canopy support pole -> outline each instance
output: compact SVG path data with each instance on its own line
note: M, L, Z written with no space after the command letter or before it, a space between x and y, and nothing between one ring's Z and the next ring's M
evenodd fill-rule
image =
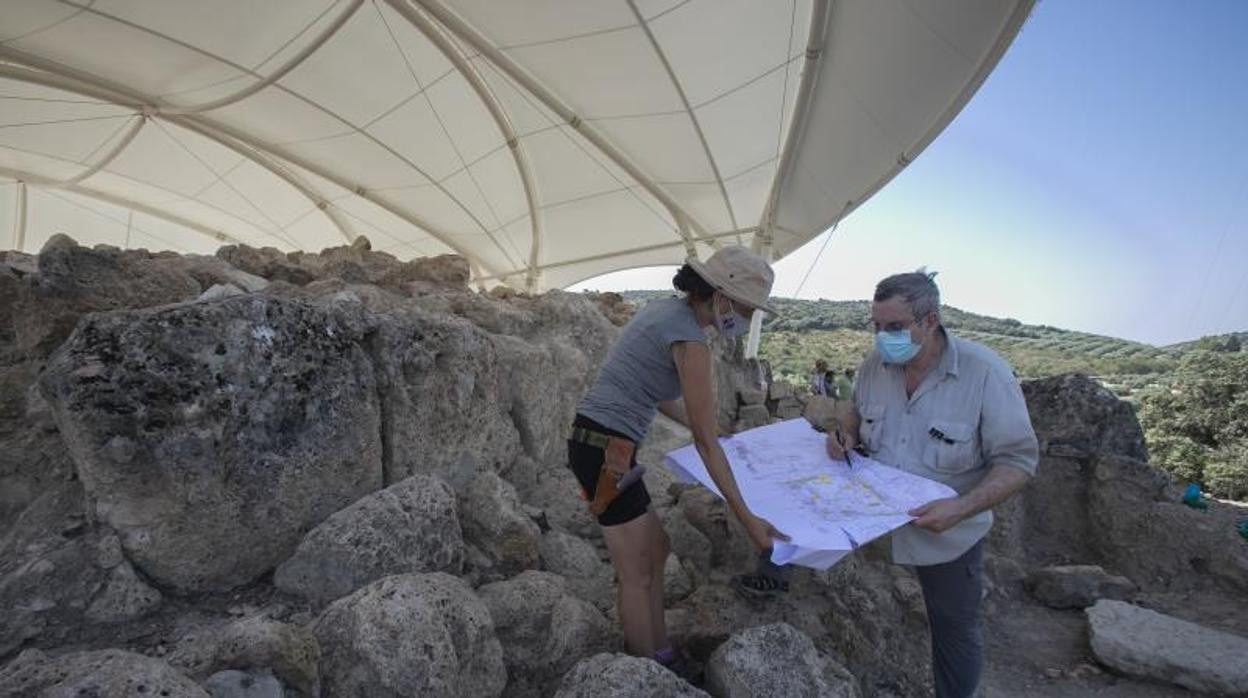
M536 183L525 147L500 103L478 72L464 56L461 50L444 35L442 29L425 14L403 0L387 0L388 4L402 17L416 28L439 49L471 86L480 100L486 107L507 144L524 189L530 216L531 244L525 283L526 291L532 294L540 289L540 261L543 238L543 224Z
M221 231L133 200L81 185L68 185L63 182L23 171L0 167L0 176L17 180L21 185L19 189L21 215L17 231L21 239L14 242L24 244L26 198L25 187L29 185L58 189L113 205L142 213L178 225L211 238L219 242L227 242L235 244L244 244L239 240Z
M24 249L27 220L27 209L28 195L26 182L22 179L18 179L16 189L16 203L12 249L20 252Z
M302 63L320 48L345 25L363 3L363 0L350 0L347 9L341 12L326 29L288 61L277 68L274 72L243 89L215 100L200 105L178 106L171 105L162 108L161 113L171 115L182 115L199 113L214 110L233 104L246 98L275 83Z
M831 12L831 0L813 0L805 57L793 113L770 192L759 224L766 238L762 244L770 246L776 218L779 195L791 172L798 144L802 141L813 99L814 88L817 81L818 64L825 51L826 36Z
M761 342L762 323L765 313L757 309L752 315L743 358L750 359L757 358ZM770 241L770 237L760 232L754 238L756 242L763 237L761 248L756 250L769 264L773 261L773 249Z
M674 220L687 219L699 236L706 236L706 229L684 210L674 198L646 174L596 129L586 122L566 104L495 46L484 36L437 0L410 0L434 17L454 36L473 48L511 79L528 91L543 104L554 112L609 159L623 170L668 209ZM676 232L681 232L678 222Z

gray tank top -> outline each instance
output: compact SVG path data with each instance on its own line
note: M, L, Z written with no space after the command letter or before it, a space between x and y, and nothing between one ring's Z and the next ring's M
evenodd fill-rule
M683 298L664 298L650 301L626 324L603 364L597 379L579 404L577 412L607 427L625 434L639 442L644 438L656 414L658 403L678 398L681 394L681 387L671 348L672 343L687 341L707 343L707 336L698 324L693 310Z

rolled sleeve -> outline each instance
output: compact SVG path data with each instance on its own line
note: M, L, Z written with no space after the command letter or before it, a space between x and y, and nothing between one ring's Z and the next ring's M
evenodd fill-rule
M998 370L991 370L986 374L980 425L981 446L984 462L990 467L1005 465L1016 467L1031 475L1035 474L1038 462L1039 448L1021 388L1011 373Z

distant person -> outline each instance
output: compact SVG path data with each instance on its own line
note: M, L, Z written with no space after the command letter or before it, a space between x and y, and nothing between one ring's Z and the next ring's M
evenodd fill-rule
M635 655L653 658L668 666L678 659L666 635L664 616L664 566L671 545L655 513L647 509L651 500L643 480L628 482L635 467L635 445L643 440L658 410L691 429L696 448L715 484L757 548L769 557L773 539L788 540L771 523L753 514L742 497L720 444L711 353L706 332L709 327L720 335L737 336L747 331L753 312L766 309L774 274L768 263L745 248L733 246L718 250L704 264L693 258L677 272L672 283L685 297L652 300L623 327L594 384L579 404L569 445L569 463L600 525L618 580L617 609L628 650Z
M1038 446L1020 387L1007 363L993 351L977 343L955 337L941 324L939 291L930 274L921 272L893 275L877 284L871 309L876 344L859 369L844 448L862 445L873 459L950 486L959 496L930 502L908 512L917 519L892 534L892 561L917 567L930 625L935 694L939 698L967 697L975 693L983 667L983 639L981 614L983 540L992 525L991 508L1017 493L1034 474L1038 460ZM845 453L834 438L828 438L826 449L832 458L841 459Z
M821 358L815 361L814 371L811 376L810 385L810 390L813 395L824 396L833 396L834 388L832 382L828 380L829 376L827 362Z
M842 374L838 375L835 380L835 388L836 398L840 400L848 400L853 398L853 385L854 369L850 368L845 370Z

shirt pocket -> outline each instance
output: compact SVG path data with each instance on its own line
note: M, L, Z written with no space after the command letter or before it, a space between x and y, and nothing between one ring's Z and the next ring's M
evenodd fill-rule
M883 420L885 413L885 405L863 405L860 410L859 442L864 446L869 453L874 454L879 450L883 429Z
M972 423L948 420L932 420L927 434L929 438L923 454L924 465L934 471L946 474L956 474L970 471L978 466L974 437L975 429Z

